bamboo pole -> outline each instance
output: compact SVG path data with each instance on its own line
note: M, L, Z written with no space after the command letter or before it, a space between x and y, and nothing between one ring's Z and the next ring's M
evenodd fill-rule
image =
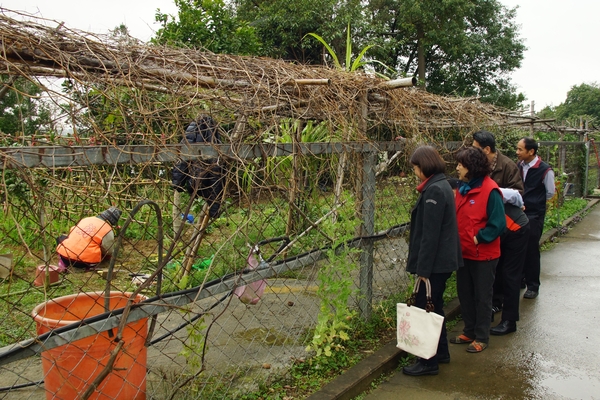
M417 82L417 78L415 77L410 77L408 78L402 78L383 82L380 86L381 87L385 89L394 89L404 87L409 87L416 86Z
M188 276L190 273L196 257L198 249L204 236L204 234L210 218L209 213L209 208L208 203L205 203L202 210L201 214L198 219L195 228L193 236L194 242L192 246L188 248L183 264L183 271L182 278Z
M172 215L173 225L173 235L175 236L179 230L183 222L181 214L182 212L180 204L181 204L181 194L178 190L174 190L173 197Z
M291 79L283 83L285 85L296 85L300 86L317 85L329 85L331 84L331 80L326 78L318 79L320 78L316 78L314 79Z

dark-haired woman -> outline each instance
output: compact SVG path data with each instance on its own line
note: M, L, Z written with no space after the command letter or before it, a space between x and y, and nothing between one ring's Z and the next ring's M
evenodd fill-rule
M500 256L500 236L506 228L505 212L501 193L496 183L488 176L491 167L485 154L480 148L470 147L462 150L456 155L458 176L461 182L456 195L456 206L457 220L464 264L457 272L457 288L464 325L463 333L449 341L458 344L469 344L466 351L474 353L482 352L488 346L491 321L493 286L496 266Z
M454 194L445 174L445 163L437 151L432 146L423 146L416 149L410 159L415 175L422 181L416 189L421 193L411 213L409 252L406 270L422 278L429 279L432 290L432 300L435 313L444 316L443 305L443 295L448 277L462 264L455 209ZM404 374L416 376L438 374L438 363L448 363L450 359L446 329L444 323L438 345L437 354L429 359L418 359L415 364L403 368ZM421 283L416 302L416 306L424 309L426 304L425 284Z

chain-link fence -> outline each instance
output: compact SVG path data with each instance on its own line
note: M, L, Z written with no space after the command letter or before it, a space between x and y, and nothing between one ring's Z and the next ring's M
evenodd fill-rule
M409 211L416 197L414 177L404 177L405 159L394 173L377 175L388 152L402 154L403 142L349 143L307 143L232 147L218 144L195 144L165 149L164 159L174 159L170 152L177 148L180 162L159 162L146 146L86 148L61 146L4 148L6 164L3 171L2 260L6 272L0 288L1 330L0 381L8 398L37 398L48 389L66 399L71 392L107 393L108 398L131 398L142 390L148 398L237 398L284 374L295 364L337 343L314 338L336 324L342 332L347 318L369 318L372 308L384 299L405 290L409 279L404 270ZM113 256L88 271L71 268L60 272L55 240L85 217L100 215L111 205L122 209ZM541 142L539 154L555 168L563 195L578 196L585 182L585 143ZM176 168L186 169L194 190L173 191L171 177ZM128 305L124 293L134 293L135 305ZM46 167L50 161L78 167ZM122 388L111 393L107 387ZM109 166L107 160L121 160ZM102 380L97 376L111 372Z
M60 399L72 390L82 393L89 389L100 369L113 372L97 385L100 392L111 386L144 388L148 398L234 398L257 387L330 343L316 343L306 351L319 321L370 315L372 305L405 288L404 260L407 250L405 236L408 211L414 200L414 182L408 178L375 179L380 150L399 151L401 143L343 144L262 147L270 156L260 156L256 148L243 148L240 153L228 153L223 145L195 145L221 168L217 177L222 187L216 197L173 191L170 179L174 164L128 164L87 166L75 149L61 148L63 156L80 167L43 168L35 166L51 149L22 148L11 154L12 160L22 160L21 168L5 169L2 251L11 262L1 288L2 334L3 353L0 379L4 387L14 386L6 398L40 398L42 380ZM113 256L88 272L73 268L59 273L55 240L83 217L99 215L112 204L122 210ZM109 311L126 306L124 299L107 301L119 293L140 293L127 317ZM344 183L334 168L342 164L342 153L346 161ZM129 384L117 385L113 375L119 375ZM96 150L111 153L116 148ZM211 158L210 151L221 153ZM87 163L95 158L88 153Z
M82 148L14 148L10 154L11 163L4 169L2 243L3 262L6 272L0 291L2 353L0 379L7 398L38 398L44 390L52 390L58 398L68 398L71 389L81 394L95 386L109 397L130 396L143 390L149 398L234 398L284 374L294 364L335 343L313 339L318 330L353 317L369 318L373 305L406 289L408 277L404 271L409 211L415 199L415 180L400 173L376 175L384 150L401 153L401 142L313 144L242 147L235 153L226 145L192 145L179 153L183 160L204 160L198 173L215 191L174 191L170 176L180 163L141 162L103 165L106 159L144 158L149 151L138 145L133 153L107 147L87 150L105 155L81 154ZM71 268L62 273L57 267L56 239L85 217L99 215L112 204L122 210L113 256L88 271ZM539 154L557 170L557 185L562 185L564 195L579 195L586 144L542 142ZM41 168L44 157L80 167ZM128 297L119 293L135 293L136 306L125 308ZM216 163L219 172L210 180L200 173L213 170ZM94 381L101 371L112 372L102 381ZM560 182L561 175L577 177L571 182ZM122 388L123 393L106 391L111 386Z

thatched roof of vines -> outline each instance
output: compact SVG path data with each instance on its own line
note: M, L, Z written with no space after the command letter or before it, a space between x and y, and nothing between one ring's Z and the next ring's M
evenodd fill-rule
M468 130L503 123L506 119L502 111L471 98L467 99L437 96L413 87L394 88L394 83L366 73L346 72L322 66L304 65L273 59L219 54L187 48L173 48L143 43L133 38L91 34L70 28L58 22L0 9L0 74L25 77L48 93L56 105L69 105L64 118L67 124L86 127L87 132L97 136L128 133L142 135L160 132L164 135L181 134L181 127L200 114L210 114L223 126L228 126L229 141L249 141L258 140L265 130L272 129L284 118L303 120L324 121L346 140L364 140L372 129L382 128L386 131L409 136L455 127ZM60 87L49 85L46 77L66 78L76 90L65 92ZM112 118L90 118L88 110L102 103Z

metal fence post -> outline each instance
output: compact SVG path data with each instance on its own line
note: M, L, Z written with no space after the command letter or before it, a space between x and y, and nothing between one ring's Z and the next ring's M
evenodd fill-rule
M363 155L362 183L362 204L361 208L362 222L361 237L374 235L375 197L376 184L375 173L376 152L370 152ZM372 286L373 278L373 243L370 239L362 242L361 246L360 265L360 287L359 306L362 318L366 320L370 318L372 313L372 304L373 290Z
M586 156L585 170L584 185L582 197L587 197L588 195L588 190L589 168L589 142L587 133L586 133L584 138L585 146L585 158Z

